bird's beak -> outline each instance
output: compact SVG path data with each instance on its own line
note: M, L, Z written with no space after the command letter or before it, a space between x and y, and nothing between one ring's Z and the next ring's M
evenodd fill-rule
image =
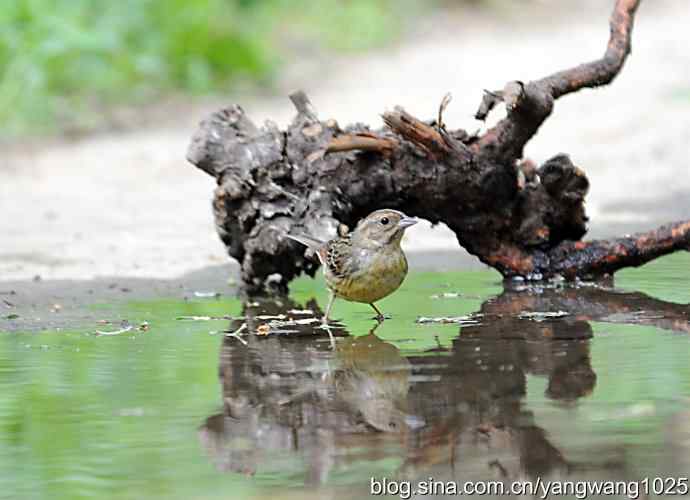
M398 223L398 225L397 225L399 229L405 229L415 224L419 221L415 218L411 217L403 217Z

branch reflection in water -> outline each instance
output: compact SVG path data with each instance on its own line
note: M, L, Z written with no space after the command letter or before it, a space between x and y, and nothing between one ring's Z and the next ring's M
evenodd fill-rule
M379 338L374 329L365 335L351 336L342 326L333 329L338 344L334 352L326 337L307 322L271 336L246 336L246 347L234 338L226 338L221 347L219 374L222 386L223 412L208 417L199 430L200 441L218 469L252 475L261 470L298 473L305 485L321 485L344 467L389 458L398 460L394 477L411 479L508 480L553 477L634 480L624 450L605 444L606 449L592 448L588 460L569 461L567 449L561 449L537 422L539 415L525 401L527 375L546 377L546 397L567 409L596 389L597 378L590 361L591 321L646 325L687 334L690 306L661 301L637 292L629 293L597 287L565 288L530 290L507 290L481 304L481 324L462 326L452 345L404 355L396 346ZM261 321L256 316L279 315L302 307L287 300L262 302L245 307L246 320L252 332ZM314 301L306 306L317 318L321 313ZM229 329L235 331L242 322L234 322ZM295 472L296 463L305 464L302 470ZM563 315L540 315L561 310Z

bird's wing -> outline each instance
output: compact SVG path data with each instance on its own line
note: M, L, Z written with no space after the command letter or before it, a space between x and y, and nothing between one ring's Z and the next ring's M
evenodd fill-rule
M333 275L340 278L350 276L358 270L358 266L353 254L351 237L348 235L334 239L328 242L325 246L325 264Z

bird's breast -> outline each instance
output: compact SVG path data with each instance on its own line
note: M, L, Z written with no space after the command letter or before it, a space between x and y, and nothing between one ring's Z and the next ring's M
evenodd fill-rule
M396 251L371 253L363 252L357 252L357 270L351 274L338 278L327 279L329 285L338 296L347 300L366 303L373 303L385 297L395 291L402 283L407 273L408 267L406 258L401 250Z

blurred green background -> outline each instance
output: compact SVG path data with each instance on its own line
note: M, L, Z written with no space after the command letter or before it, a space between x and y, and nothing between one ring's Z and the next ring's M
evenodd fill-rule
M13 0L0 3L0 114L4 136L51 132L68 127L84 115L91 115L90 122L98 124L98 112L113 105L150 102L178 93L198 95L227 92L242 84L270 86L277 69L291 58L310 50L351 50L373 47L395 39L414 12L432 7L435 2L415 2L407 0L220 0Z

